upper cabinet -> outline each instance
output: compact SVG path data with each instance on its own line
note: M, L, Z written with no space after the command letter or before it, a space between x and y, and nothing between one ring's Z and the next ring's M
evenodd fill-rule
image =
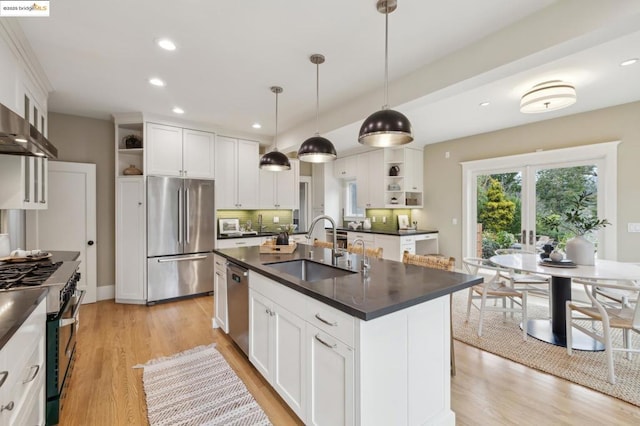
M384 202L386 207L421 207L423 203L423 152L421 149L409 148L388 148L384 150Z
M2 185L0 185L0 209L46 209L48 205L48 159L40 157L5 155L0 155L0 177L2 180Z
M151 175L173 176L210 179L215 177L214 169L215 165L215 135L211 133L152 123L146 123L146 174Z
M356 177L357 173L357 156L348 156L346 157L338 158L334 164L334 177L337 179L352 179Z
M299 208L299 161L290 159L291 166L291 170L275 172L259 169L260 180L260 208L267 209L295 209Z
M384 186L384 150L375 150L357 156L357 175L356 179L357 187L357 206L361 208L383 208L385 204L384 192L381 190Z
M259 209L259 146L258 142L232 138L221 136L217 136L215 146L216 194L216 209Z

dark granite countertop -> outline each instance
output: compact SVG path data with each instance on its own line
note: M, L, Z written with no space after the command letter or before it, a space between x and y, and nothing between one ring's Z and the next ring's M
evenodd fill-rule
M302 281L292 276L284 274L269 266L269 263L300 259L308 259L330 265L331 251L299 243L293 254L261 254L259 247L248 247L213 250L217 254L223 256L231 261L263 275L293 289L362 320L371 320L469 287L482 282L482 278L455 272L450 272L405 264L396 261L380 259L370 259L371 267L366 278L360 273L312 282ZM346 253L339 261L339 266L345 270L347 257L351 259L352 270L358 270L362 256Z
M271 236L277 235L283 231L264 231L256 234L231 235L218 235L217 239L223 240L224 239L249 238L253 238ZM301 235L306 234L306 231L296 231L289 235Z
M343 231L363 233L379 234L383 235L398 236L398 237L414 235L435 234L440 232L436 230L393 230L395 231L378 230L368 229L370 230L358 229L354 230L349 228L338 228L338 230Z
M80 252L74 251L50 251L48 252L52 253L52 259L51 257L52 262L67 261L74 261L78 259L80 255Z
M0 293L0 349L2 349L42 300L45 298L48 291L46 288L34 288L15 291L8 291Z

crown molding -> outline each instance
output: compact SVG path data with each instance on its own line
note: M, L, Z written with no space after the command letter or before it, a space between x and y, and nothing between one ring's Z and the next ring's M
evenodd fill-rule
M0 18L0 35L19 62L23 70L40 91L46 96L54 90L37 57L33 51L20 26L17 19L13 18Z

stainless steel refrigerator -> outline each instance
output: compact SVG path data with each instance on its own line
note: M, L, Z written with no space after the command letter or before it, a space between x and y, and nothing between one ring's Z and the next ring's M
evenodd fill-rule
M148 176L147 184L147 303L187 296L213 292L214 268L213 252L216 232L215 227L214 180L187 179L167 177Z

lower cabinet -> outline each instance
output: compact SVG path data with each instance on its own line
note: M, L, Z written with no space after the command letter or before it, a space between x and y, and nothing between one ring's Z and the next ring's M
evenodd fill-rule
M224 257L216 255L214 255L214 322L213 324L214 328L221 328L226 333L228 333L228 319L227 298L226 275L226 261Z
M306 324L306 345L309 350L307 372L308 391L306 424L314 425L348 425L354 423L354 350L345 344L310 324Z
M115 299L117 303L125 303L142 304L146 303L146 272L147 268L146 247L146 211L145 206L146 200L144 178L140 176L134 177L117 177L116 182L116 274Z
M250 303L250 348L249 359L260 372L300 418L305 418L306 390L306 371L305 322L301 319L258 292L251 290L249 295Z
M45 384L46 371L45 361L46 297L5 345L0 353L0 408L0 425L44 425L45 421L46 389Z
M305 320L305 313L319 311L314 308L315 301L311 301L305 296L283 287L258 274L251 274L249 304L249 360L293 410L306 424L321 425L354 425L354 350L333 336ZM297 312L292 312L274 301L280 301ZM333 324L333 317L324 314Z

